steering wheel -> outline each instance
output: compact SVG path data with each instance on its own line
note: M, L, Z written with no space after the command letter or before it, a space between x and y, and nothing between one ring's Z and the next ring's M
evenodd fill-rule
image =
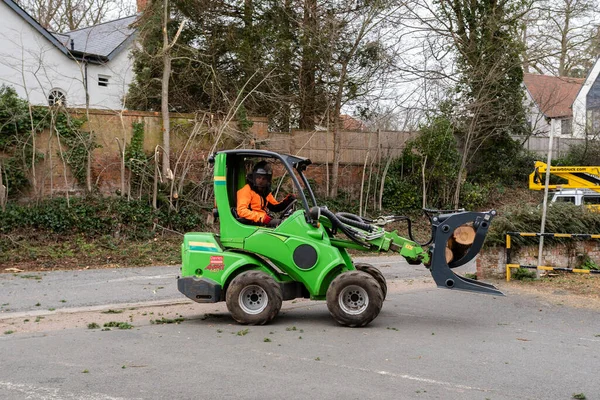
M290 216L294 207L297 202L297 199L294 199L284 210L280 212L280 215L281 219L284 219Z

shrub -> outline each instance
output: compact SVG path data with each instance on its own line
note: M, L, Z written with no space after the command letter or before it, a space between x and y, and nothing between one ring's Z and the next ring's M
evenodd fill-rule
M490 190L487 186L473 184L466 181L461 190L460 197L460 206L468 210L471 210L479 208L485 205L488 201Z
M484 183L497 182L507 185L512 185L516 182L526 182L529 174L531 173L534 163L537 159L535 154L523 149L521 143L507 136L501 136L488 141L475 153L468 166L468 177L469 181L477 183Z
M579 165L600 165L600 142L593 140L589 140L582 144L577 144L570 147L568 152L564 157L554 160L553 164L556 165L568 166Z
M588 254L584 254L581 258L581 263L579 267L579 268L587 270L600 270L600 266L593 260L590 258Z
M531 281L536 279L536 274L535 272L525 268L517 268L517 269L513 271L511 275L511 279L518 280L527 281Z
M0 232L5 233L18 230L39 231L45 231L57 233L80 233L90 237L119 236L134 239L146 239L154 236L156 225L175 231L183 233L188 231L195 230L201 225L204 218L200 208L190 205L182 207L177 211L164 207L154 210L148 201L138 200L128 201L122 198L87 197L71 199L69 203L63 198L48 199L36 204L21 205L8 203L5 212L0 212Z
M391 164L386 179L384 194L384 206L393 209L419 209L422 205L422 177L425 173L427 206L431 208L448 208L453 195L460 161L452 125L449 119L442 117L431 118L427 124L420 127L420 135L408 142L401 156Z
M600 230L600 213L593 213L584 208L568 203L550 203L547 209L545 232L552 233L587 234L597 234ZM492 223L486 239L486 246L504 246L506 232L539 232L540 228L542 211L541 207L526 205L519 205L510 207L499 211L498 215ZM513 247L518 247L523 244L526 239L518 236L511 237ZM546 243L561 242L573 239L545 238Z

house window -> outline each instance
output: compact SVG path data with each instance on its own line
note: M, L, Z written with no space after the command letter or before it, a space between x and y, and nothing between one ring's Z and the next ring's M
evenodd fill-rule
M98 75L98 85L103 87L107 87L109 84L109 80L110 76L102 75Z
M572 135L572 118L564 118L566 119L561 119L561 134L564 135Z
M67 104L66 94L62 91L57 89L52 89L48 97L48 102L50 106L66 106Z
M597 135L600 131L600 108L587 108L587 135Z

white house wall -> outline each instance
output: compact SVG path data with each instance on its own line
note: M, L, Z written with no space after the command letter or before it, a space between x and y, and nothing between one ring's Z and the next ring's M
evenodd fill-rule
M122 51L108 63L103 65L98 65L90 64L88 67L88 89L90 96L91 108L106 109L118 110L122 108L122 102L128 91L129 85L133 79L132 62L127 51ZM109 80L108 86L104 87L98 84L99 75L107 76Z
M584 138L586 134L586 130L587 112L586 108L587 100L587 96L592 86L600 74L600 57L588 75L586 79L573 103L573 129L574 137Z
M2 45L0 49L0 83L12 86L21 98L27 99L33 105L47 105L49 92L53 89L58 89L66 94L68 107L86 107L84 82L85 70L84 65L73 60L63 53L59 49L4 3L0 1L0 38ZM131 65L126 49L106 65L97 65L89 64L87 73L89 85L90 107L105 109L122 109L121 100L126 92L126 88L132 78ZM98 74L111 76L114 83L106 87L98 86Z
M532 134L538 136L546 136L549 134L551 127L550 123L547 121L544 115L540 110L527 89L525 89L525 94L524 105L528 115L528 121L532 130Z

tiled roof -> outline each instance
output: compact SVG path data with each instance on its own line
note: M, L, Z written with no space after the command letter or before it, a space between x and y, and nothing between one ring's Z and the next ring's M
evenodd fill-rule
M74 31L65 33L54 33L50 32L43 27L13 0L0 0L19 15L39 33L49 41L64 54L75 59L85 59L90 62L95 63L102 63L113 58L121 50L125 47L124 44L133 39L135 30L129 27L136 20L137 15L132 16ZM71 46L71 39L73 39L73 49Z
M339 118L341 122L342 129L346 130L361 131L366 130L366 128L365 124L361 121L349 115L344 114L340 114Z
M136 31L130 25L136 20L137 16L128 17L73 31L64 33L52 33L67 49L83 53L96 55L104 57L108 57ZM73 49L71 46L71 39L73 42Z
M559 77L544 75L528 74L524 74L524 83L528 91L542 113L549 118L572 117L573 113L571 107L579 91L585 80L581 78Z

